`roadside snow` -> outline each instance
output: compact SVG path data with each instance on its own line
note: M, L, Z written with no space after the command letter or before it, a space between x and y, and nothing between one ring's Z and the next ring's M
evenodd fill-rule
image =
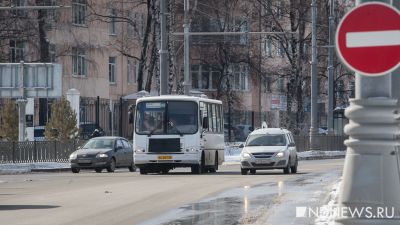
M32 171L32 169L53 169L70 168L70 163L66 163L48 162L42 162L38 163L20 163L4 164L0 164L0 174L4 174L27 173Z
M335 213L331 213L334 212L337 206L340 187L342 181L341 180L333 186L332 190L329 194L328 201L328 203L320 208L319 216L315 220L315 225L334 225Z
M346 156L346 151L305 151L303 152L298 152L298 156L300 160L305 159L305 160L309 159L325 157L327 158L334 157Z

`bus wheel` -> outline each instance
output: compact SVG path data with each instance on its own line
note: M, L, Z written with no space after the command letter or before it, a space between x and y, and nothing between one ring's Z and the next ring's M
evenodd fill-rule
M169 170L168 168L163 168L161 171L162 174L168 174Z
M194 174L201 174L202 172L202 166L200 165L193 165L191 168L191 173Z
M141 167L140 170L140 174L144 175L148 173L147 168L145 167Z
M214 165L212 169L211 167L208 171L211 173L215 173L218 169L218 153L216 153L215 158Z

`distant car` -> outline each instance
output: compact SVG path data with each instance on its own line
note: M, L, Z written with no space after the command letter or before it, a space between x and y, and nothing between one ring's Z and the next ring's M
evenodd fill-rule
M282 169L285 174L297 172L298 160L295 142L292 133L286 129L276 128L264 128L262 129L258 129L250 133L243 148L240 158L241 164L241 171L242 175L246 175L249 170L251 174L255 174L257 170Z
M44 134L45 130L45 126L35 126L34 129L34 140L37 141L45 141L47 140Z
M79 128L80 126L80 138L84 140L86 140L91 138L91 136L95 130L97 128L96 123L92 122L81 122ZM101 129L100 127L99 129Z
M135 172L136 168L134 164L133 155L133 149L132 144L128 142L125 138L119 137L97 137L89 140L81 147L76 151L71 154L69 158L71 163L71 169L73 173L79 173L81 169L93 169L100 174L104 168L109 172L114 172L115 168L119 168L124 167L128 168L130 172Z

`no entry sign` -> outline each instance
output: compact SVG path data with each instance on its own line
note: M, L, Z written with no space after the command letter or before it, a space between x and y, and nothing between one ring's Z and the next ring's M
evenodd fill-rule
M338 54L342 61L351 69L363 75L376 76L386 74L396 69L400 64L400 12L392 6L383 3L375 2L362 4L346 14L339 24L336 35L336 47Z

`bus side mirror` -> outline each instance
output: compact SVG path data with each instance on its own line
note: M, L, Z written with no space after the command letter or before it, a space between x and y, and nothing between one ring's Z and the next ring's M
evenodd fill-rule
M204 117L202 123L203 130L204 129L208 129L209 128L208 121L208 117Z

